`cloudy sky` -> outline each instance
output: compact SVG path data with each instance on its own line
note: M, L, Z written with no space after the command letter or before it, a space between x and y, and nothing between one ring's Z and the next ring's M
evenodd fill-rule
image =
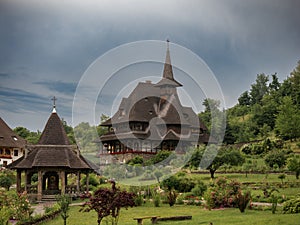
M85 72L93 62L108 51L126 43L147 40L158 40L163 41L169 38L171 42L188 49L203 59L215 76L222 90L227 108L233 106L242 92L249 89L259 73L272 74L277 72L280 80L285 79L295 67L300 57L300 0L166 0L162 1L122 0L43 0L0 0L0 116L13 128L17 126L23 126L33 130L42 130L48 118L52 108L51 97L55 95L58 99L57 104L57 110L60 116L72 123L72 105L77 85ZM147 66L149 76L151 69L163 68L155 66ZM196 98L199 93L195 93L191 98ZM179 72L175 77L181 76ZM189 87L188 83L182 85Z

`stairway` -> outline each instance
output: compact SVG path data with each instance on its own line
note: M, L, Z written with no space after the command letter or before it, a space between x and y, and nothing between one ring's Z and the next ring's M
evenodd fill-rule
M42 202L50 202L48 201L55 202L56 200L56 195L43 195L42 198Z

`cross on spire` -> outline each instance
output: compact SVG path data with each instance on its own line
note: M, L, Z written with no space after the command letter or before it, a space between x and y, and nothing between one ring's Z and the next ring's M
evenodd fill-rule
M55 110L56 106L56 102L57 98L55 96L52 98L51 99L53 102L53 112L56 112L56 108Z

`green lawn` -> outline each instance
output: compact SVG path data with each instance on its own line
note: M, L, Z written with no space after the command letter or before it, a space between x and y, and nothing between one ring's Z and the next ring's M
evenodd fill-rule
M233 209L215 210L209 211L196 206L177 205L173 207L169 207L168 205L163 205L160 207L154 207L151 205L139 207L127 209L129 210L122 209L119 224L122 225L131 225L138 224L133 219L134 217L152 215L157 215L162 217L166 216L187 215L191 215L193 216L192 220L182 221L174 222L176 221L160 221L159 224L166 225L176 224L185 225L208 224L211 222L215 225L233 224L242 225L258 224L283 225L281 224L290 225L294 225L299 224L300 218L300 214L283 214L280 212L273 214L269 211L262 211L248 210L244 213L240 213L239 209ZM71 225L88 225L97 224L96 212L87 213L79 212L80 207L75 206L70 208L70 216L68 219L67 223ZM43 224L46 225L59 225L63 224L61 217L56 217L58 218ZM150 219L144 220L144 225L151 225Z
M266 182L270 183L275 182L280 182L282 181L278 178L279 174L272 174L274 173L266 174L248 174L246 178L246 175L242 173L216 173L215 178L221 177L225 177L230 179L234 179L240 182L253 182L257 183L262 182ZM197 179L200 179L206 182L210 181L211 179L209 174L187 174L187 176L189 176L193 177ZM296 175L287 175L286 173L286 179L285 177L284 182L300 182L299 178L298 181L295 176Z

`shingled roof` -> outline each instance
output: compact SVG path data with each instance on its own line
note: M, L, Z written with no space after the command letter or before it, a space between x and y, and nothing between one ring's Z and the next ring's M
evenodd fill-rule
M70 143L62 123L60 119L55 110L53 110L53 111L49 118L43 131L39 140L38 144L43 145L70 145Z
M15 169L26 169L38 167L63 167L73 169L91 169L89 165L79 153L75 146L71 145L65 146L67 145L27 145L28 154L12 163L9 167Z
M70 145L67 135L65 131L62 123L54 107L53 111L48 120L37 145L26 145L26 152L24 156L9 165L9 168L14 169L27 169L41 167L58 167L63 168L84 170L88 170L92 169L91 163L84 159L80 153L79 148L75 145Z
M5 147L15 147L22 148L25 146L26 142L23 138L17 135L4 121L0 116L0 146Z

